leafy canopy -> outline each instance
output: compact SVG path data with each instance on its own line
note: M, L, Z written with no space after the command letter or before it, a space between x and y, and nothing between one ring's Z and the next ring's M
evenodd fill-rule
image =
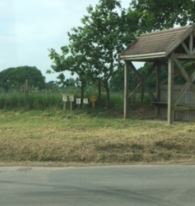
M20 67L15 67L6 69L0 72L0 87L6 90L13 89L18 89L24 84L27 79L29 86L41 89L45 87L45 79L40 71L35 67L26 66L22 66Z
M157 29L170 28L174 26L175 24L184 26L188 23L191 23L195 21L195 1L193 0L133 0L132 5L134 9L137 13L140 19L139 24L143 32L145 31L149 31Z

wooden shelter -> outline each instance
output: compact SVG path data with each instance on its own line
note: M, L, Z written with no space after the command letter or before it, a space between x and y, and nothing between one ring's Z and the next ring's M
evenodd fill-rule
M140 87L143 83L146 77L142 77L139 73L134 66L132 62L149 62L152 64L151 69L156 70L156 96L157 104L160 104L160 73L162 65L166 65L168 69L167 92L167 119L169 124L172 124L174 121L174 115L175 111L182 109L179 103L182 97L189 88L194 88L193 82L195 81L195 70L191 75L182 64L185 61L190 61L195 60L195 25L190 25L192 26L183 27L151 33L147 33L142 35L125 51L121 55L121 59L125 60L124 79L124 118L127 118L128 114L128 100L132 93L129 94L129 85L128 76L130 69L138 76L140 80L135 90ZM174 98L174 76L176 72L179 72L185 80L185 84L176 98ZM190 109L195 110L195 107Z

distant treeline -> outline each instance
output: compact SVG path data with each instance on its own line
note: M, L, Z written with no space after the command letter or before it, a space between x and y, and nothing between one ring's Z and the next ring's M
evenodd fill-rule
M45 88L45 79L40 70L39 70L35 67L26 66L23 66L19 67L14 67L6 69L0 72L0 88L6 91L15 90L19 90L24 91L31 87L32 88L41 89Z

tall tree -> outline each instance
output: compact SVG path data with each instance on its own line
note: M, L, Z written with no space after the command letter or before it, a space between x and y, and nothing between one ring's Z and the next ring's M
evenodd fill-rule
M124 49L128 39L129 44L135 37L135 32L137 29L137 17L133 11L129 11L127 12L121 8L120 1L118 0L99 0L99 3L94 7L89 6L88 10L88 14L82 19L84 29L88 35L87 36L88 41L87 42L88 48L87 54L90 58L90 63L94 71L93 74L95 74L97 79L101 81L106 91L107 97L107 103L109 106L110 98L110 87L109 83L112 76L117 70L121 64L119 53Z
M82 18L82 27L73 28L69 35L69 46L62 47L60 55L53 49L50 50L50 56L53 61L52 67L55 71L59 72L67 70L77 74L81 82L81 97L83 97L85 88L88 82L92 81L98 84L99 96L101 96L101 84L104 87L107 95L107 106L110 102L110 80L119 67L121 68L120 52L124 49L126 45L135 39L139 17L136 12L130 9L127 11L121 8L120 1L118 0L99 0L98 4L94 7L90 6L87 10L88 14Z

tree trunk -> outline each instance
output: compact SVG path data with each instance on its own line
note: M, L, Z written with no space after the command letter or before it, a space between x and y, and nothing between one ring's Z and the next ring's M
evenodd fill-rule
M109 107L110 105L110 91L109 86L107 80L105 83L106 97L107 103L106 101L106 106Z
M100 101L102 96L101 85L101 79L98 79L98 98Z
M80 107L83 108L83 103L84 95L84 91L85 87L83 82L81 82L80 94L81 98L81 103Z

